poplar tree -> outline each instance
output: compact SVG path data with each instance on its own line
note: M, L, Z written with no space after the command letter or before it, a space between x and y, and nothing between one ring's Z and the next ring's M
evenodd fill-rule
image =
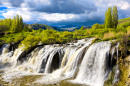
M116 30L118 23L118 11L116 6L113 6L112 18L113 24L113 28L115 28Z
M112 9L113 8L109 7L105 14L105 28L112 28Z
M21 32L23 28L23 19L21 15L20 17L19 24L19 28Z
M16 32L16 17L14 16L12 23L11 31L14 32Z
M118 23L118 11L116 6L113 6L113 11L111 7L109 7L105 14L105 28L115 28L116 30Z
M0 19L0 25L3 25L1 26L0 26L2 29L5 28L7 29L4 31L8 31L6 30L13 32L19 32L23 30L23 19L21 15L19 18L19 15L16 15L16 18L15 15L13 19L9 18L10 19Z
M19 20L19 15L17 13L16 18L16 32L18 32L20 31L19 28L20 30L19 25L20 21Z

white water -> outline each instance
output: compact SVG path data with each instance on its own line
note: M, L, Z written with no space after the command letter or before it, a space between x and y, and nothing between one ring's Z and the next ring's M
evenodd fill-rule
M88 41L83 45L85 46L83 46L77 50L72 54L65 67L63 73L63 75L67 76L65 77L70 77L70 78L74 77L74 76L78 69L78 67L80 63L79 61L81 61L83 56L83 54L85 50L85 48L87 48L91 43L93 39L92 39ZM64 59L64 58L63 57L63 59Z
M4 63L9 63L16 64L19 57L22 53L23 51L22 52L23 47L21 47L17 49L14 51L9 51L9 49L10 45L8 44L4 44L1 49L0 51L2 51L1 55L0 56L0 61Z
M103 86L104 80L105 80L107 75L109 72L109 70L106 65L107 63L107 61L106 61L109 57L109 52L111 47L111 43L109 42L103 42L95 43L91 45L91 43L93 39L81 39L83 40L79 40L75 43L70 43L62 45L55 44L53 45L47 45L35 48L32 52L24 57L24 62L18 65L15 63L18 63L19 57L22 53L24 51L23 48L14 49L16 50L14 51L9 51L9 46L11 46L7 44L3 46L0 50L0 52L2 52L0 56L0 62L9 62L13 65L15 65L10 69L6 69L7 73L6 71L2 78L8 79L7 77L11 77L9 79L16 77L26 74L32 74L30 73L37 74L43 74L43 78L42 78L36 82L38 83L42 83L46 84L55 83L62 80L67 79L73 79L72 82L77 83L84 84L92 86ZM53 63L55 63L57 67L55 69L54 67Z
M118 62L119 62L118 53L119 42L116 47L117 53L117 64L115 70L114 83L118 82L119 80L119 74L120 74Z
M96 43L90 46L90 47L87 51L82 62L80 67L79 72L76 78L76 82L83 83L88 84L86 85L99 86L103 86L104 81L106 73L104 69L105 69L105 62L107 61L105 61L107 57L107 52L108 54L111 46L110 42L99 42L101 43Z

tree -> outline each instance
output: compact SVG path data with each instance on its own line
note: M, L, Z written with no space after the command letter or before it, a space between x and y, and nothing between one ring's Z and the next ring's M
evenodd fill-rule
M97 23L93 25L92 28L97 29L101 28L101 25Z
M20 24L19 15L17 13L16 18L16 29L17 27L16 32L17 32L21 31L18 29L20 29L19 26Z
M12 32L16 32L16 17L14 16L11 29Z
M23 25L23 20L22 16L20 16L19 25L20 23L19 27L19 31L22 31Z
M0 32L5 32L9 30L7 26L5 25L0 25Z
M23 27L23 20L21 16L20 17L19 19L19 15L16 15L16 18L15 15L13 19L9 18L10 19L0 19L0 25L4 25L0 27L2 27L1 31L2 30L1 32L5 31L3 28L3 26L6 30L7 33L7 30L13 32L18 32L22 31ZM5 28L5 27L6 27L7 28Z
M116 30L118 23L118 11L116 6L113 6L112 18L113 24L113 26Z
M85 29L83 25L80 29L80 30L84 30Z
M112 9L113 8L109 7L105 14L105 28L112 28Z
M116 6L113 6L113 11L111 7L109 7L105 14L105 28L116 28L118 24L118 11Z

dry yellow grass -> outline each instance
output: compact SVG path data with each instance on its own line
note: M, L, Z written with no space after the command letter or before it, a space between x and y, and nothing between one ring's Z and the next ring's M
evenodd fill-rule
M111 38L115 38L117 36L112 32L108 32L110 33L105 33L103 39Z
M127 31L127 36L130 36L130 30Z
M99 36L97 35L93 36L96 38L99 38Z
M127 30L127 36L130 36L130 26L126 28Z

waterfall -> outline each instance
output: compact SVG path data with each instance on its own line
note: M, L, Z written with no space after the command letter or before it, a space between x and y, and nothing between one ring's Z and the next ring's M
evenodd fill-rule
M80 63L78 63L82 60L83 54L85 50L85 48L87 48L91 43L93 39L89 40L84 44L85 45L75 51L71 56L66 65L64 69L63 74L64 75L67 77L73 78L75 74L77 71L78 67ZM63 59L66 58L65 56Z
M8 62L12 64L14 66L10 67L13 69L7 71L8 76L6 77L13 75L12 73L16 74L15 73L16 71L20 71L20 74L25 73L25 72L29 74L40 74L44 77L39 80L40 83L48 84L63 81L61 80L65 80L73 83L84 84L92 86L103 86L105 79L106 81L107 76L111 70L109 69L113 67L113 59L115 48L117 51L117 61L118 59L118 49L119 43L116 47L112 48L112 52L110 56L111 44L112 43L108 41L104 42L93 43L91 42L95 39L93 38L86 38L88 39L77 40L76 42L72 43L72 42L65 44L56 44L40 46L37 47L25 56L24 57L20 55L24 54L24 47L20 47L16 49L12 49L12 50L9 49L11 45L7 44L5 44L1 47L0 52L0 64L3 63ZM116 68L116 73L114 79L114 83L118 81L119 71L118 64ZM21 60L20 64L16 64ZM4 68L2 67L4 66L0 67L0 68ZM70 79L72 80L67 80Z
M31 54L27 55L27 59L28 57L27 61L26 61L21 65L18 67L18 69L23 70L25 70L29 72L34 72L38 73L39 72L50 73L51 71L52 66L51 66L53 58L57 52L59 55L59 57L55 57L59 60L58 65L59 66L60 66L62 51L60 46L59 48L57 44L57 48L56 46L48 45L47 45L43 47L39 47L32 51Z
M10 44L4 44L0 50L1 54L0 57L0 61L4 63L9 62L11 58L9 57L12 57L13 53L14 52L9 50L10 46Z
M116 47L117 53L117 62L115 70L114 83L118 82L119 80L119 76L120 72L118 63L119 63L118 51L119 43L118 43Z
M52 49L55 51L52 51L48 59L45 69L45 73L49 73L51 70L50 71L51 64L55 54L58 52L58 55L60 53L59 50L61 49L54 49L56 50Z
M111 70L113 66L113 60L115 51L115 47L113 47L112 50L111 61Z
M108 59L107 54L108 52L109 54L110 46L111 46L110 42L98 42L100 43L96 43L90 46L88 50L87 50L82 62L80 67L79 70L78 74L76 78L76 82L83 83L88 84L86 85L99 86L103 86L104 80L106 73L104 69L105 69L105 64L106 60L105 62L106 58L105 60L106 56Z

